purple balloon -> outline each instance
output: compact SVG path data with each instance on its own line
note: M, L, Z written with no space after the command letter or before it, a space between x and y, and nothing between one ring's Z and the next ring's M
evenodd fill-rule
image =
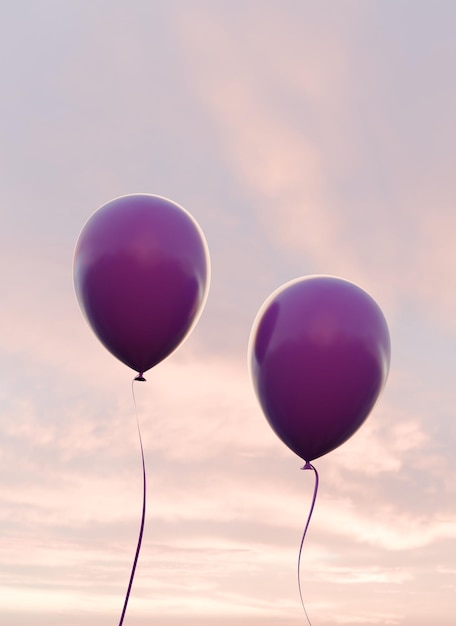
M289 448L307 462L324 455L339 446L355 433L368 416L386 382L390 360L390 340L388 328L382 312L374 300L364 291L353 283L331 276L308 276L285 284L268 298L257 316L252 330L249 347L250 369L256 393L266 418L277 435Z
M208 249L202 231L192 216L184 209L168 199L148 194L135 194L117 198L104 205L91 216L83 228L77 243L74 259L74 284L80 307L98 338L112 354L140 375L164 359L175 350L188 334L198 319L206 299L210 274Z

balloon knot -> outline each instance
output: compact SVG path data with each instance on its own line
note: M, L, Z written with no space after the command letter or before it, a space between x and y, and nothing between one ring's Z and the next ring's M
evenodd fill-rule
M140 373L133 379L136 381L146 381L146 380L143 375L144 374Z
M306 461L305 465L302 468L301 466L301 470L309 470L313 469L313 468L309 461Z

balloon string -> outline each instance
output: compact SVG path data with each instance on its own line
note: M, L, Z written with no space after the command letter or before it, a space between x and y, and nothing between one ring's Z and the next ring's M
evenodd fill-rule
M142 462L143 484L143 494L142 515L140 529L137 546L129 582L125 599L119 625L122 626L124 619L133 582L141 546L145 522L146 506L146 474L144 454L143 446L140 428L134 388L134 379L132 382L132 393L135 410L138 433L139 438Z
M314 471L315 475L315 484L313 496L312 501L307 520L303 533L299 550L297 575L298 577L298 585L301 603L307 620L309 625L312 626L308 615L305 606L303 598L300 572L301 558L303 546L312 515L316 500L318 490L319 482L319 478L318 473L315 467L311 463L307 462L301 469L310 469Z

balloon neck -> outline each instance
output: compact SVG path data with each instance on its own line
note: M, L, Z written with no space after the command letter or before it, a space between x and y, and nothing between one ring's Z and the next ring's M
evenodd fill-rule
M312 470L313 468L313 467L309 461L306 461L305 465L301 467L301 470Z
M144 377L142 372L141 372L133 379L136 381L146 381L146 379Z

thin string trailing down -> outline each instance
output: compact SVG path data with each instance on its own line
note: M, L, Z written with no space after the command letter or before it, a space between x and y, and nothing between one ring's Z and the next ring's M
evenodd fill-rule
M310 469L314 471L315 475L315 484L313 496L312 501L307 520L302 537L300 546L299 550L298 561L298 585L301 603L307 620L310 626L312 626L304 604L302 592L300 570L301 558L303 546L312 515L316 500L318 490L319 482L319 478L318 473L315 467L311 463L307 462L301 469L306 470Z
M142 515L140 529L136 551L133 564L129 582L120 620L119 626L122 626L124 619L133 582L141 546L145 522L146 504L146 475L144 454L141 434L139 422L138 413L134 391L134 380L145 380L143 377L142 379L136 378L132 381L132 393L135 410L137 426L141 451L143 478L143 494Z

